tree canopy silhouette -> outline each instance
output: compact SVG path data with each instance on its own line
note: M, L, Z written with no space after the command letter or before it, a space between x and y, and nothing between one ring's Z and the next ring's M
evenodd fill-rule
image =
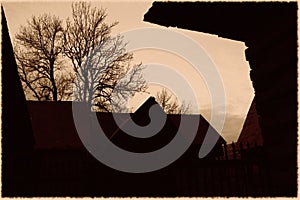
M69 99L71 92L70 84L73 80L72 74L65 71L64 68L62 55L63 51L62 44L63 46L63 29L62 22L58 17L47 14L44 14L38 17L33 17L27 22L27 26L21 26L20 31L15 35L16 43L14 49L18 67L19 74L27 97L39 100L51 100L55 101L60 100L65 100Z
M27 26L22 26L19 33L16 36L15 52L19 67L19 72L27 97L39 100L67 100L71 98L78 101L83 101L87 103L96 111L112 111L112 106L115 105L115 111L120 111L124 109L124 100L138 92L146 91L146 82L143 78L141 72L143 68L141 63L132 65L133 54L126 51L126 43L121 35L111 36L112 28L119 24L115 22L111 24L104 23L107 16L106 10L102 8L91 7L91 3L81 2L72 3L72 17L67 19L65 25L58 17L45 14L38 17L33 17L27 24Z
M140 92L146 89L145 81L142 77L141 72L142 68L141 64L131 66L131 62L133 58L132 54L125 51L126 44L121 36L112 37L111 32L112 28L117 25L117 22L110 24L105 23L107 12L103 9L92 8L91 5L83 2L79 2L72 5L72 19L67 19L67 26L64 35L64 53L72 61L73 69L77 76L75 97L77 100L84 101L93 106L94 109L98 110L111 111L113 104L118 111L123 109L124 99L132 95L136 92Z
M177 98L172 95L173 94L168 93L166 89L163 89L157 93L155 97L156 100L164 110L167 114L185 114L189 112L190 112L190 104L187 104L184 102L183 101L181 105L177 100Z

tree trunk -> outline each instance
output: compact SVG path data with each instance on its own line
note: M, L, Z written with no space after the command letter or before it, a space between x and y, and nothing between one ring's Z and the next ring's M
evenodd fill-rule
M53 97L53 101L57 101L57 88L54 76L54 62L50 62L50 80L52 85L53 91L52 90Z

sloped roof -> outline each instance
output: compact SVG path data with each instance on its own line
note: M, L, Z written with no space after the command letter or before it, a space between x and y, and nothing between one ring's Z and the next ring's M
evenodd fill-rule
M83 146L75 127L72 112L72 102L55 102L27 101L27 104L33 129L34 137L36 141L35 148L40 149L59 149L82 148ZM164 127L155 135L149 138L136 138L128 135L119 128L114 119L115 115L124 125L125 127L128 120L128 115L124 113L114 113L114 116L111 113L103 112L96 113L100 125L108 138L114 143L127 150L140 152L158 149L167 144L176 135L179 125L181 117L188 118L191 125L195 122L197 115L168 115ZM148 114L149 109L153 104L157 104L154 98L149 98L135 113L130 115L134 122L140 125L147 125L150 121ZM202 144L204 138L209 125L209 123L200 115L200 119L198 131L194 144ZM225 143L224 139L220 136L219 143ZM78 105L83 106L86 104L77 102ZM188 133L184 133L188 137Z
M115 144L133 152L136 148L141 152L147 152L156 150L162 147L171 141L173 137L177 134L184 134L185 138L192 137L191 132L187 131L180 133L178 130L182 119L187 123L183 125L188 131L190 127L198 123L198 130L195 139L193 140L193 144L200 145L202 144L206 135L209 126L210 126L208 122L200 115L189 115L185 114L181 115L177 114L168 114L166 120L164 127L155 135L149 138L137 139L139 138L128 137L127 134L121 131L116 134L112 140ZM160 105L156 102L154 97L150 97L140 106L132 116L133 121L139 125L144 126L150 123L150 119L148 113L151 106L156 105ZM219 138L218 143L226 143L224 139L221 137L215 129L211 127L213 131L212 130L211 134L216 134ZM163 109L159 106L162 109L158 110L164 113Z
M68 101L53 102L41 101L27 101L27 104L33 129L34 137L36 140L36 144L35 148L82 148L82 143L78 135L74 122L72 112L72 102ZM111 113L101 112L103 113L96 113L99 122L102 128L107 135L107 137L110 137L118 127L114 122L113 117ZM122 113L118 113L118 118L123 118L126 116ZM84 106L85 104L77 102L77 104Z
M112 139L112 142L126 150L134 152L148 152L157 150L161 148L167 144L173 139L177 132L177 128L173 124L167 116L166 121L161 129L154 135L152 137L140 138L130 136L122 131L122 128L125 129L129 127L131 123L125 123L114 136ZM132 121L136 124L140 126L146 126L150 124L151 120L149 116L149 109L154 105L158 105L156 112L159 114L165 115L165 113L156 101L154 97L150 97L134 112L136 113L131 114ZM146 134L142 132L138 134Z
M260 146L264 145L263 144L263 139L261 129L260 127L258 118L259 118L258 114L257 114L255 102L253 101L248 112L247 116L240 135L237 142L239 143L241 142L245 145L248 141L252 146L255 143Z
M211 134L217 134L215 135L220 137L219 138L218 143L222 143L222 144L226 143L226 142L223 137L219 135L219 134L208 122L202 115L188 115L184 114L182 115L178 115L170 114L172 115L168 115L168 117L176 127L177 128L179 128L180 120L183 118L185 118L188 123L187 125L188 127L190 123L190 127L191 126L198 122L198 129L197 134L193 142L195 144L202 144L206 135L207 131L209 127L212 128L213 132L212 130ZM185 134L188 138L189 136L190 132L186 132ZM198 120L199 116L201 118Z

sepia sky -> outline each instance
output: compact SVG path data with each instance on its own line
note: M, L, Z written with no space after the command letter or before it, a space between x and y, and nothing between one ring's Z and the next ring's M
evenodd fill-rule
M236 141L239 135L249 108L254 96L254 92L249 75L250 68L245 59L244 52L246 46L241 42L230 40L213 35L191 31L174 28L167 29L183 34L197 42L210 58L216 67L222 79L226 95L226 107L227 111L225 125L221 134L227 142ZM187 61L169 52L163 51L156 49L143 49L134 52L134 62L138 63L141 62L147 67L152 67L148 63L159 63L170 67L183 76L195 91L200 110L193 109L193 113L200 113L209 121L211 114L211 97L204 80L199 74L197 74ZM153 27L158 28L160 26L143 21L143 16L151 6L152 1L115 1L93 1L92 6L107 8L108 15L107 20L108 23L117 21L120 23L113 29L113 34L117 34L139 28ZM3 4L11 37L12 39L18 30L20 25L25 25L27 19L34 15L37 16L43 13L48 13L56 15L63 19L71 16L71 2L66 1L42 2L4 2ZM159 87L156 84L150 85L148 90L149 94L144 94L136 95L130 104L134 109L140 105L149 95L155 95ZM179 82L176 86L176 80L174 80L176 89L180 91L178 95L174 92L177 96L184 96L185 102L189 102L189 96L185 94L186 89ZM166 78L172 79L169 74L165 74ZM172 91L175 88L167 88ZM158 74L151 74L152 77ZM151 78L146 76L145 79Z

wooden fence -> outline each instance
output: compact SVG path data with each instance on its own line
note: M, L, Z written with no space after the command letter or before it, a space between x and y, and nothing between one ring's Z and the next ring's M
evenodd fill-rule
M59 151L39 152L33 156L33 166L30 179L19 179L20 189L22 185L26 185L26 190L12 191L19 196L72 196L76 197L85 196L129 196L176 197L180 196L193 197L224 196L237 196L241 197L250 196L269 196L268 180L261 147L246 145L244 149L236 144L230 144L223 148L224 152L223 156L216 159L183 159L176 162L167 167L157 171L143 174L135 174L120 172L103 165L87 152L77 151ZM30 160L31 159L26 159L26 163Z

